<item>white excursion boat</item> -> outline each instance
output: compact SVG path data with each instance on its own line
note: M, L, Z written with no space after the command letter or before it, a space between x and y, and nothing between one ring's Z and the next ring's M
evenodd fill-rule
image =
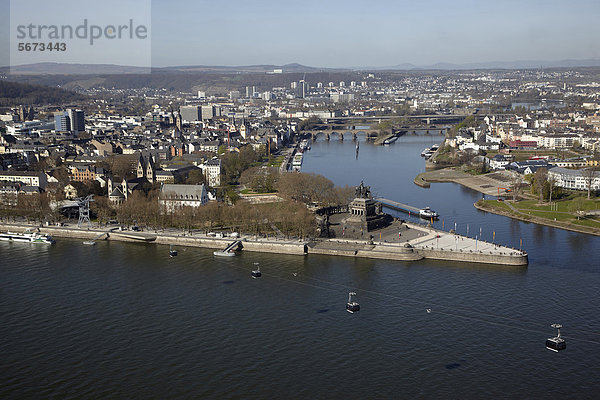
M425 218L429 218L427 219L434 218L438 218L439 216L439 214L433 210L432 210L428 207L424 207L426 208L420 209L419 213L420 217Z
M50 244L55 243L51 236L47 234L43 234L36 232L26 231L23 233L14 233L9 231L5 233L4 232L0 233L0 240L7 241L16 242L39 243Z

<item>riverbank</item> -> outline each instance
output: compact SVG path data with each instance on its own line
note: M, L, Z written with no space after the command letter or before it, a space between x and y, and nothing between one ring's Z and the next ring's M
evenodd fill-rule
M480 200L473 204L479 210L505 216L526 222L529 222L566 230L574 232L583 233L600 236L600 228L578 225L567 221L553 220L520 211L513 206L509 201L504 201L503 206L495 207L490 204L490 202Z
M98 227L89 229L83 229L74 227L38 226L23 224L0 224L0 231L22 232L27 229L34 229L51 236L87 240L109 240L218 249L223 249L235 241L240 241L240 248L244 251L298 255L316 254L407 261L426 259L448 260L472 263L496 264L506 266L526 266L528 262L527 253L522 251L484 242L417 224L396 221L394 229L401 229L412 232L404 237L398 236L393 239L389 236L384 240L375 241L371 240L319 239L303 240L299 239L269 238L245 235L241 237L217 238L198 232L190 233L172 229L158 232L145 232L123 231Z

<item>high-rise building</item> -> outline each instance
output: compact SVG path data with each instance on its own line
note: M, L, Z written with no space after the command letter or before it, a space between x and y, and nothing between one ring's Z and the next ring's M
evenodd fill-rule
M84 112L81 110L67 109L67 114L70 120L70 131L73 133L85 132L85 123Z
M201 114L201 110L199 106L181 106L180 109L180 114L184 122L194 122L199 121L202 119Z
M198 98L206 98L206 92L202 91L198 91Z
M240 98L241 96L241 95L240 91L236 90L234 90L229 92L229 96L230 100L236 100Z
M68 109L61 113L55 113L55 132L69 132L75 134L85 131L85 124L84 113L82 110Z
M63 112L61 113L56 113L55 116L55 131L58 132L70 132L70 118Z
M272 92L268 91L266 91L261 94L261 98L266 101L273 100L275 96L274 96Z
M336 103L345 103L354 101L354 94L352 93L331 93L330 97L333 102Z
M206 120L211 119L218 116L221 116L221 108L217 106L211 105L205 105L201 107L201 116L202 120Z
M295 93L297 98L304 98L308 95L309 87L308 83L307 83L303 80L302 80L298 82L297 81Z

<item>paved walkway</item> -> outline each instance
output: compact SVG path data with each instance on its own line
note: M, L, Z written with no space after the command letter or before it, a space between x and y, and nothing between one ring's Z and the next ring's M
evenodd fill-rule
M518 255L522 253L519 250L480 240L437 230L432 228L427 228L423 227L418 229L426 233L425 235L409 242L414 248L423 248L433 250L447 250L469 252L479 252L488 254L507 255Z

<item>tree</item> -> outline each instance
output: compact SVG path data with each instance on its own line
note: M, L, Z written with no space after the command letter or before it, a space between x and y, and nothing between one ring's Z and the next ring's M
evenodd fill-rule
M584 169L580 171L585 183L587 190L587 199L590 199L591 189L594 183L594 181L598 175L597 167L589 167L591 168Z
M188 184L203 184L206 182L205 177L201 170L199 169L194 169L190 171L186 180L187 185Z
M322 124L322 122L318 117L313 115L307 119L301 121L298 125L299 129L302 130L310 130L315 128L317 124Z
M579 219L585 212L585 202L582 197L578 197L572 201L569 205L569 209L571 212L575 212L577 215L577 219Z
M95 197L93 202L90 203L91 212L96 215L97 219L100 221L107 221L113 218L117 213L113 210L107 197L100 196Z
M511 187L512 198L513 202L517 200L519 197L522 191L524 186L524 182L519 174L515 174L511 180L511 184L510 189Z
M251 189L253 191L257 193L270 193L275 190L275 186L278 176L278 168L256 167L252 167L243 172L240 178L240 183Z
M69 173L67 169L63 166L55 168L52 172L52 176L57 179L62 186L63 186L69 183L70 179Z
M135 172L137 167L137 155L135 154L131 155L116 155L109 158L108 162L113 175L122 178L131 178L135 176Z
M544 188L546 184L547 180L547 169L545 168L539 168L535 171L534 176L534 185L540 196L540 203L543 202Z
M332 182L321 175L301 173L285 173L281 175L277 185L277 188L281 195L295 201L298 201L307 204L315 202L324 205L331 205L338 204L338 195Z
M552 202L552 198L553 190L556 184L556 178L552 175L548 175L547 182L548 187L549 191L549 200L550 204Z

